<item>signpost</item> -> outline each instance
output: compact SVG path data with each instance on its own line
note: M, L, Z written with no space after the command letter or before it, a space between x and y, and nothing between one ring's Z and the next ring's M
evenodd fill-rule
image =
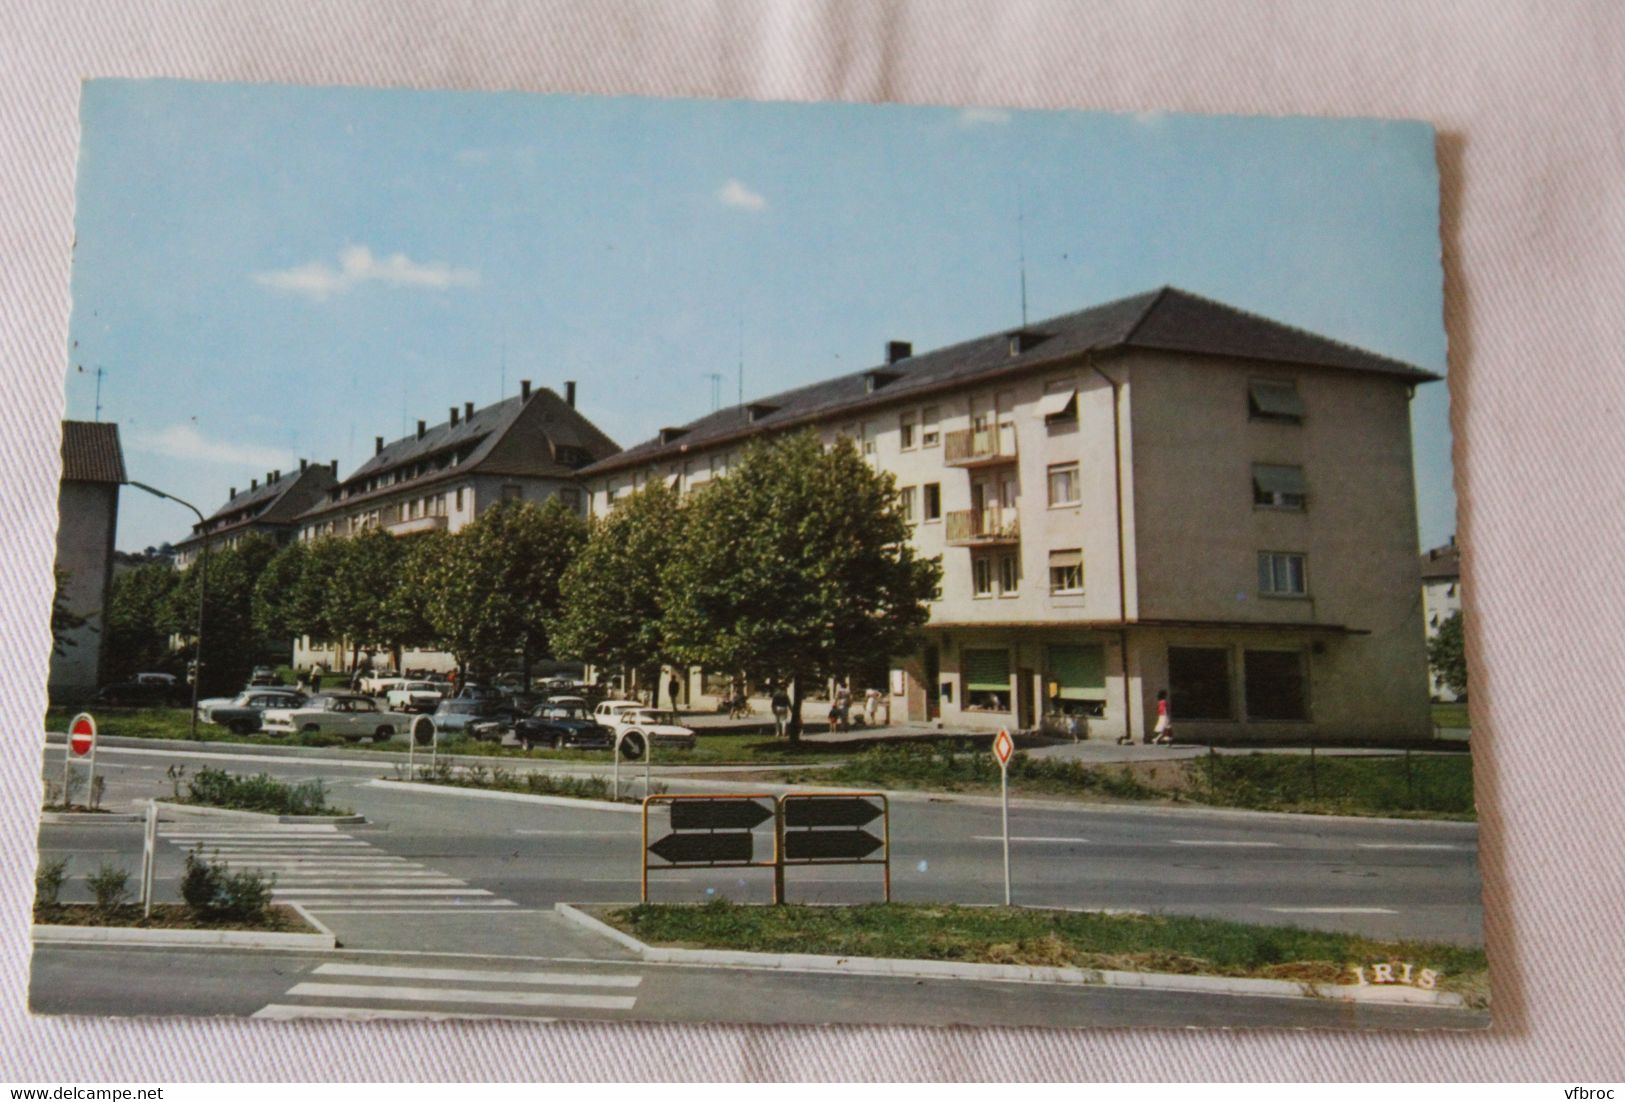
M645 768L645 797L652 792L652 736L634 731L617 731L612 756L612 799L619 800L619 762L623 756L630 761L644 760Z
M433 765L437 755L438 727L430 715L420 715L412 722L409 734L409 778L415 776L415 750L417 745L429 745L431 749L431 765Z
M88 769L86 807L94 790L95 768L95 753L97 741L97 728L94 718L88 713L79 713L71 720L64 758L63 791L63 805L66 810L70 804L69 789L72 764L75 758L88 758Z
M706 867L770 867L775 869L774 902L779 902L779 845L775 830L773 858L766 862L754 860L755 844L754 829L776 817L777 800L768 794L723 795L652 795L643 800L642 833L642 902L648 902L649 873L671 868ZM670 806L670 833L651 843L649 835L649 810L658 803ZM661 859L665 864L651 865L650 855ZM761 801L771 801L766 807Z
M1007 729L1001 729L993 741L993 752L1001 770L1001 826L1003 854L1004 904L1009 907L1012 902L1010 864L1010 844L1008 806L1008 765L1014 750L1014 743Z
M834 794L816 793L787 793L779 798L778 826L781 858L776 873L778 899L784 899L784 866L794 864L879 864L883 866L884 898L890 903L889 802L883 793ZM880 837L863 828L877 819L882 820ZM883 852L879 858L871 857L877 849Z
M158 816L157 800L149 799L144 834L144 842L141 874L140 897L145 917L150 917L152 908L155 869Z

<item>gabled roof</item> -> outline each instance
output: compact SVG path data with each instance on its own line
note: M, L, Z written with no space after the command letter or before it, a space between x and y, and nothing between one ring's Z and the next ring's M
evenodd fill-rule
M328 464L309 464L297 471L273 472L275 476L245 492L234 494L205 521L211 538L245 527L288 524L313 504L322 500L328 490L337 480ZM192 533L174 546L185 549L201 542L202 530L194 524Z
M62 480L121 484L127 480L116 423L66 421L62 422L63 432L61 448Z
M1460 578L1460 549L1452 539L1452 543L1431 549L1421 556L1421 575L1424 581L1455 579Z
M1422 369L1171 287L1163 288L1029 324L1019 330L992 334L760 399L745 406L723 409L683 426L680 434L649 440L579 472L585 476L603 474L759 432L796 426L889 403L911 394L925 394L983 376L1003 375L1071 356L1135 348L1243 358L1371 373L1422 383L1440 377Z

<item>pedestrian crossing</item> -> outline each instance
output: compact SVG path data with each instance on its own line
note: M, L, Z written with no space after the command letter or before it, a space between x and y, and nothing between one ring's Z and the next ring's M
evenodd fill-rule
M518 904L420 863L383 852L369 842L349 836L333 824L161 824L160 837L188 851L201 843L208 858L275 876L273 900L280 903L298 903L310 912L324 914L382 914L499 913Z
M274 1003L262 1007L252 1017L264 1019L332 1018L355 1020L399 1018L553 1021L558 1014L574 1018L624 1016L634 1010L643 976L635 973L496 969L335 962L318 965Z

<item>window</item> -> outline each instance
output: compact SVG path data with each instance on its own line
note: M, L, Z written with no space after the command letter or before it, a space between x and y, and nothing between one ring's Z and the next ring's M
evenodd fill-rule
M1248 719L1302 721L1308 719L1303 654L1298 651L1248 650L1244 653L1245 704Z
M1170 704L1173 722L1176 727L1183 720L1231 720L1233 716L1231 694L1229 652L1226 648L1192 647L1170 647L1168 653Z
M459 512L464 508L464 488L458 488L455 492L455 507Z
M1004 554L999 557L999 580L1001 596L1014 596L1019 592L1020 574L1020 561L1018 556L1014 554Z
M522 487L517 484L504 484L501 488L501 501L519 501L522 497Z
M912 450L916 445L915 433L916 429L916 414L912 411L899 414L899 434L901 450Z
M923 519L927 522L940 521L942 514L940 483L931 483L923 485Z
M973 583L973 596L978 597L988 597L992 595L993 589L993 579L992 562L990 558L978 556L972 559Z
M1009 651L1002 649L967 649L961 649L961 672L964 683L964 708L974 710L1008 712L1010 708L1010 682Z
M938 428L938 408L934 406L928 406L923 409L921 417L921 446L927 448L937 446L940 440L940 436Z
M1037 410L1047 424L1077 420L1076 391L1069 382L1063 388L1047 392L1041 400Z
M1301 466L1252 464L1253 499L1255 506L1290 511L1304 511L1307 499L1307 488Z
M1081 500L1078 465L1075 461L1071 463L1054 465L1048 467L1048 485L1049 503L1051 507L1078 505Z
M1280 552L1260 552L1258 558L1259 592L1264 595L1281 596L1303 596L1307 595L1306 574L1306 556L1300 553Z
M1050 590L1052 594L1082 593L1084 588L1083 559L1081 549L1051 550L1049 558L1049 568Z
M916 502L917 494L915 486L903 487L899 492L899 508L905 520L911 524L916 522Z
M558 495L562 503L574 512L579 512L581 505L581 495L578 489L566 487L559 490Z
M1046 685L1052 710L1070 712L1076 709L1058 706L1058 702L1105 702L1106 698L1104 647L1098 645L1053 645L1048 648L1048 673Z
M1253 379L1249 384L1249 419L1291 424L1301 424L1305 411L1295 383L1290 381Z

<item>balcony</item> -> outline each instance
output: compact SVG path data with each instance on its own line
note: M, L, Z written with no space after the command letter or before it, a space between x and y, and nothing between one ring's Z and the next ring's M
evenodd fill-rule
M418 517L399 521L385 525L386 530L393 535L402 536L446 528L448 518L444 515L426 515Z
M1017 508L992 507L979 510L950 511L946 515L946 542L952 546L987 546L1015 544L1019 542L1019 519Z
M944 434L944 464L951 467L971 468L1012 462L1016 461L1016 437L1013 425L1007 424L996 429L992 427L952 431Z

